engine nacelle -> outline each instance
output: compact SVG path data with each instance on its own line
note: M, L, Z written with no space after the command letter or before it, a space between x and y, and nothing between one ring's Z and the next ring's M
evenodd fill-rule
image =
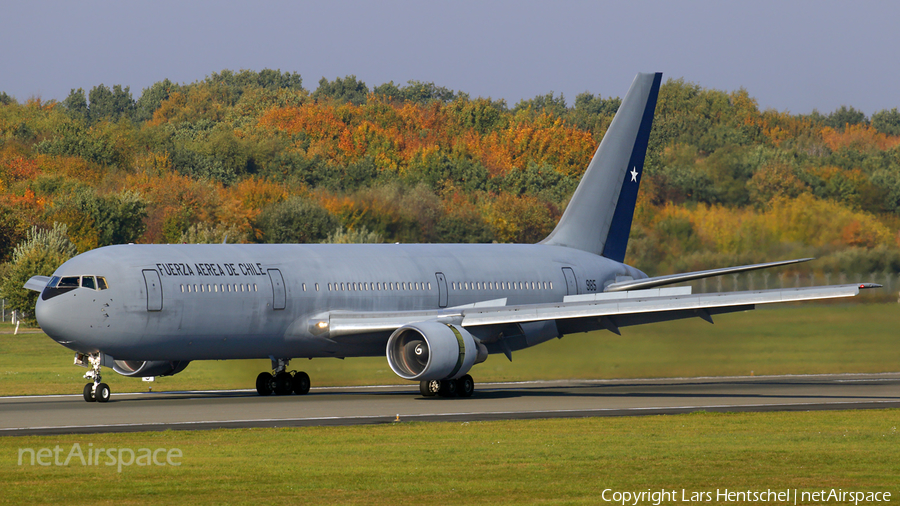
M128 377L140 377L163 376L173 375L184 370L190 361L134 361L114 360L113 370L119 374Z
M432 321L426 321L402 326L392 333L387 343L386 351L388 363L393 371L403 379L419 381L453 379L461 377L469 371L474 364L483 362L488 354L486 347L475 339L470 333L460 326Z

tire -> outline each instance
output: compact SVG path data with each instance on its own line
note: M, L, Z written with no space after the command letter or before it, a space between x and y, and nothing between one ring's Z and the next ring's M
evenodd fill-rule
M292 393L293 387L293 378L288 372L282 372L275 375L274 380L274 393L277 395L286 395Z
M440 388L440 381L436 380L429 380L425 381L420 381L420 392L422 396L427 397L432 397L436 396Z
M256 388L259 395L263 396L267 396L272 394L273 392L271 387L271 383L273 378L271 374L267 372L264 372L259 374L256 380Z
M457 394L457 382L454 380L440 380L440 388L437 394L443 397L455 397Z
M461 397L466 398L471 397L474 393L475 387L473 378L467 374L456 380L457 384L457 394Z
M101 383L97 385L95 392L95 401L102 403L108 402L111 394L110 388L106 383Z
M311 383L308 374L304 372L296 372L292 379L292 387L295 394L301 395L305 395L309 392Z
M84 400L87 402L95 402L93 394L93 383L89 383L85 385L83 392Z

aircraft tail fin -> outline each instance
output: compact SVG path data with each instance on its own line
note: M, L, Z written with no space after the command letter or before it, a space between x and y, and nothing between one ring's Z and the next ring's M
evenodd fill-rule
M598 254L619 262L624 261L638 191L662 74L658 73L642 73L637 75L592 159L556 228L540 243L565 246Z

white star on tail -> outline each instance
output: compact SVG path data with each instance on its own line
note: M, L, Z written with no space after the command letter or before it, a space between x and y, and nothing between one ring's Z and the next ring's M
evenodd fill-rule
M630 172L631 176L631 180L632 182L636 182L636 179L638 175L638 172L636 171L636 167L633 167L633 170Z

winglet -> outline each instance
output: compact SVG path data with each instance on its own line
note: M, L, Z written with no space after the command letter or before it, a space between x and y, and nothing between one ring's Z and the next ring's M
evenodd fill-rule
M620 262L624 259L640 182L662 74L653 73L637 75L622 103L557 226L542 243L569 247L595 253Z

